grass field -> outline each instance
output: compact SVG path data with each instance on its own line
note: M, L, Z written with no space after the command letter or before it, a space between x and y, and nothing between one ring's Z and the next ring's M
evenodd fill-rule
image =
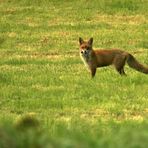
M100 147L105 148L146 148L148 144L148 76L133 70L126 66L127 77L122 77L111 67L97 69L96 77L92 80L79 56L79 46L78 39L81 35L85 40L93 36L94 40L94 48L120 48L131 53L142 63L148 65L148 1L146 0L93 0L29 0L0 0L0 98L0 121L1 125L0 132L0 147L15 147L24 148L28 147L32 148L41 147L58 147L69 148L73 147L78 148L96 148ZM39 131L29 131L21 133L12 127L16 124L20 118L29 114L34 117L39 121L42 134L35 134Z

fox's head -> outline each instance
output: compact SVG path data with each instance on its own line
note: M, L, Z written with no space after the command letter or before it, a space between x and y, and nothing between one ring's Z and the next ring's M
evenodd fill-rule
M86 58L88 57L92 50L93 38L91 38L87 41L85 41L80 37L79 36L80 50L80 55Z

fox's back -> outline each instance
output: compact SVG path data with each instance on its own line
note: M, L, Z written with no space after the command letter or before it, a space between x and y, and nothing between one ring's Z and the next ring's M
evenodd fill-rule
M94 50L94 54L95 54L97 60L98 66L107 66L112 64L116 56L122 55L124 52L122 50L116 49L106 49L104 50Z

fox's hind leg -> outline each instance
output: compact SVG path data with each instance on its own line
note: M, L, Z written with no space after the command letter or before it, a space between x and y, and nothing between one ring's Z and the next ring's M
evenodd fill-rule
M117 56L114 61L113 63L116 69L119 73L121 75L126 75L125 71L124 70L124 69L126 58L125 56Z
M118 71L120 75L125 75L126 77L126 74L124 70L124 66L122 67L116 67L115 65L116 70Z
M127 76L126 75L126 74L124 70L124 66L121 70L121 75Z

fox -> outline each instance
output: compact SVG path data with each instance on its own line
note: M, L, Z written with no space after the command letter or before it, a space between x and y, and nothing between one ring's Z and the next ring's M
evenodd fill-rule
M88 41L84 41L81 37L79 37L80 51L80 56L85 65L89 70L92 78L95 76L97 68L102 67L113 65L118 73L122 76L126 76L126 74L124 70L124 67L126 63L132 68L142 73L147 74L148 74L148 67L138 62L135 57L131 54L125 51L118 49L102 49L94 50L93 47L93 38L91 37Z

